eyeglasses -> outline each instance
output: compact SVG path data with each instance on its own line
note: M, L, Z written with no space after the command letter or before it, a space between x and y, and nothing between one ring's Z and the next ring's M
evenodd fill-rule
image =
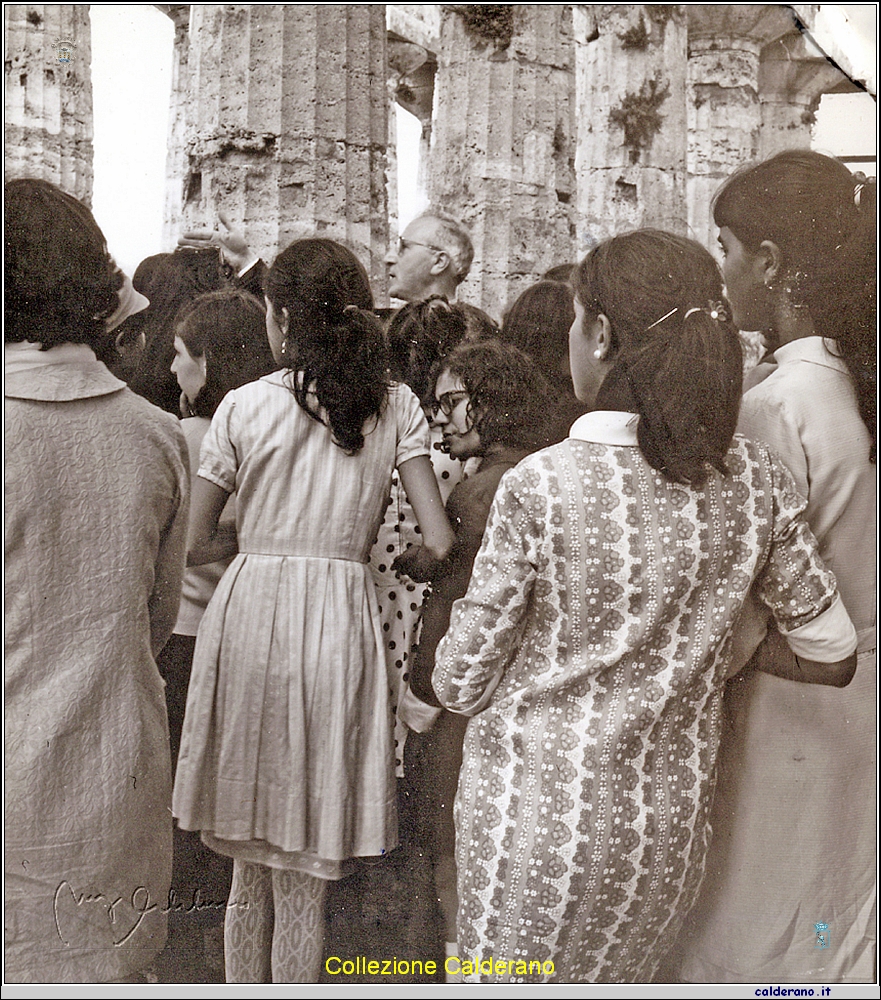
M410 246L420 246L431 250L437 253L445 253L446 251L441 248L428 244L423 243L418 241L406 240L402 236L398 240L398 244L397 249L398 255L402 255Z
M450 416L455 408L463 399L468 398L469 392L462 390L454 390L442 394L439 399L433 400L430 405L432 417L435 417L439 411L444 413L445 416Z

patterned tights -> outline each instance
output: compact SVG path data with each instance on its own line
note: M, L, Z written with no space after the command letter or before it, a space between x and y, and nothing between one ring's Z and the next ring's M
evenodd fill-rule
M259 864L235 860L230 895L225 917L224 938L226 975L226 983L316 983L319 978L323 953L324 900L326 885L324 880L297 871L272 869Z

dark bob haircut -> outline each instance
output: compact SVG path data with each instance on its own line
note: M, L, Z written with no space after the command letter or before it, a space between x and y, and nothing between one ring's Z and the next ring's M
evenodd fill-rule
M206 382L191 406L192 415L210 418L227 392L270 373L279 367L272 355L267 338L263 303L244 290L230 288L204 294L186 306L178 314L174 332L182 341L193 358L205 358Z
M9 342L38 341L45 350L63 343L82 343L91 347L102 360L112 357L114 338L105 328L105 321L118 307L117 291L123 283L108 253L104 236L87 207L49 182L35 179L17 179L5 184L5 259L4 264L6 315L5 340Z

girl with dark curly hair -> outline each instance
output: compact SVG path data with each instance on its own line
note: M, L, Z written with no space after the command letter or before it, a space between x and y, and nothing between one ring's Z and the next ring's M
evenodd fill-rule
M428 458L427 425L418 400L407 387L389 386L382 330L374 316L366 272L352 252L328 239L300 239L279 255L268 276L266 328L273 354L284 369L226 394L204 441L194 499L189 562L199 565L230 552L217 523L231 491L236 490L238 555L219 583L199 629L175 786L174 811L184 829L199 829L206 844L235 860L225 931L227 982L317 982L322 958L324 887L354 871L358 857L383 855L396 846L397 832L391 720L376 596L366 560L382 516L395 466L414 507L426 548L437 558L445 555L452 538Z
M407 729L397 713L407 689L412 653L423 608L429 589L426 583L398 572L397 558L420 541L417 519L397 476L393 474L391 491L384 517L370 555L369 564L376 585L393 711L395 715L395 756L396 776L403 777L404 744L407 737ZM430 418L436 368L466 336L467 322L461 303L448 303L444 296L435 295L425 300L407 303L390 318L386 334L389 353L389 377L408 386L419 398L426 416ZM443 501L463 476L462 465L442 450L440 427L430 421L430 459Z
M477 470L452 490L445 507L457 537L447 559L431 568L432 590L424 608L420 641L411 666L410 694L404 705L414 729L428 731L409 733L405 749L406 786L414 805L420 846L427 850L433 861L434 878L444 918L447 953L455 954L456 879L452 807L456 789L466 718L441 710L430 681L436 647L448 627L452 604L466 594L473 562L481 543L490 506L502 476L528 454L546 445L551 431L547 403L550 387L533 361L518 349L493 339L461 346L444 359L435 385L434 422L441 429L446 450L458 460L479 459Z

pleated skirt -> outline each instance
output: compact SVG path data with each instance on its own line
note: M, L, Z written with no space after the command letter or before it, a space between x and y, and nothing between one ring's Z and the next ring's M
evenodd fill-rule
M294 867L332 878L345 874L346 859L385 854L397 845L392 719L375 588L366 564L349 560L241 553L225 573L202 619L196 646L173 799L173 811L183 829L203 830L203 837L214 849L277 867Z

